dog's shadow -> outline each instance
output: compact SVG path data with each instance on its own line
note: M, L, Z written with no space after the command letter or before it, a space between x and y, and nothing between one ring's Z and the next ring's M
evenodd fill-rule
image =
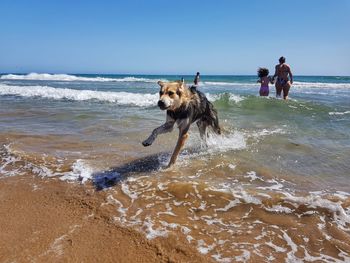
M113 167L108 170L94 173L92 181L97 191L102 190L112 187L116 185L121 181L133 175L139 175L145 173L149 173L157 171L162 168L164 164L163 161L168 158L168 153L159 153L157 154L151 155L144 157L128 162L116 167Z

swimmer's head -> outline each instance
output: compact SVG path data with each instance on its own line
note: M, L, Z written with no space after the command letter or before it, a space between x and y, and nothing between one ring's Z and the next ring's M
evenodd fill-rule
M286 60L285 57L281 56L279 59L279 63L281 64L285 63Z
M196 74L197 76L200 75L200 72L197 72Z
M258 73L258 77L260 78L265 77L269 75L269 70L266 68L259 68L257 72Z

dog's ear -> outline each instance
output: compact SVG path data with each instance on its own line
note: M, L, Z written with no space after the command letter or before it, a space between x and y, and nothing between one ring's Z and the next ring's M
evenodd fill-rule
M160 81L158 81L157 83L161 88L164 84L164 82Z
M177 93L180 97L182 93L184 93L186 87L184 81L182 80L180 81L176 81L178 82Z
M182 79L180 82L180 89L184 90L186 88L185 81Z

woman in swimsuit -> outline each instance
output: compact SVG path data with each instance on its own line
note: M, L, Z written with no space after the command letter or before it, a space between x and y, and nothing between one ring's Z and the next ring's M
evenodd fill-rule
M279 65L276 65L275 69L275 73L272 79L274 79L277 75L277 80L275 85L276 89L276 97L280 97L281 95L282 90L283 92L283 97L285 100L288 99L289 90L291 86L293 83L293 76L289 65L285 63L285 59L286 58L282 57L279 60Z
M268 76L269 74L269 70L266 68L259 68L257 72L258 72L258 74L259 80L256 82L261 83L260 91L259 92L260 96L268 96L269 94L269 81L270 83L272 79Z

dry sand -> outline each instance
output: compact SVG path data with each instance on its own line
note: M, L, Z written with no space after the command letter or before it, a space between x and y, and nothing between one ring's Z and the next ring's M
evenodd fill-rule
M43 179L33 176L16 176L0 179L0 262L211 262L210 258L201 255L186 243L179 241L174 235L167 238L159 238L149 241L141 234L131 229L122 227L113 221L113 207L107 205L101 206L105 199L106 195L103 191L98 192L91 186L62 182L56 179Z

